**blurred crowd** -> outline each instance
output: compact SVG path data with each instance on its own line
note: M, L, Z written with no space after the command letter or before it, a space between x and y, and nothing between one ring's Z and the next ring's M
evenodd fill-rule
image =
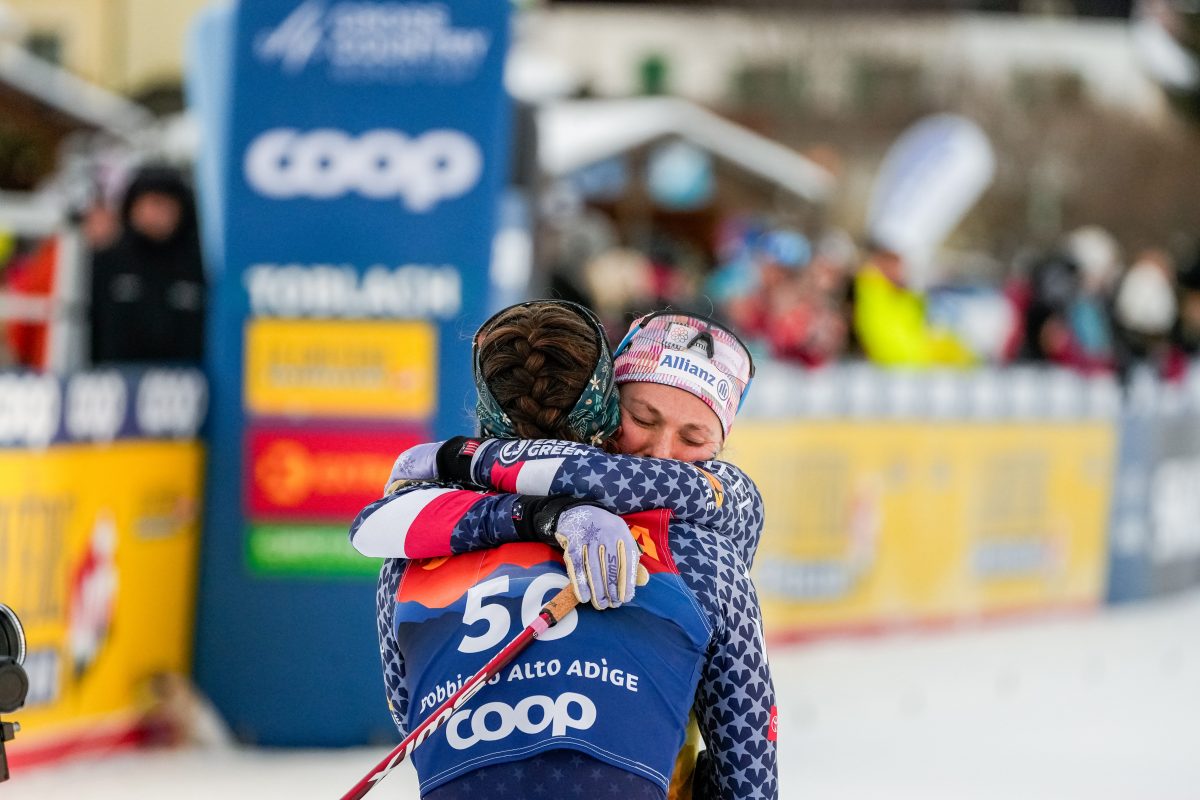
M1123 380L1135 366L1146 364L1164 380L1179 380L1200 353L1200 252L1177 258L1165 249L1145 249L1126 258L1114 236L1096 225L1076 229L1052 247L1016 260L1003 276L990 280L929 282L918 277L927 273L881 243L858 243L841 229L814 234L752 218L729 218L718 224L710 262L692 249L664 239L641 250L615 246L600 214L594 214L559 238L551 291L595 306L616 339L638 310L668 305L708 313L738 331L757 355L814 367L848 359L863 359L888 367L918 368L1030 362L1069 368L1086 374L1109 373Z
M183 173L167 165L148 164L125 176L121 190L107 192L96 186L72 221L82 241L84 301L72 303L56 287L72 264L64 259L66 246L61 233L44 237L24 238L0 231L0 288L9 300L35 301L16 307L29 310L42 302L43 318L35 311L5 320L0 346L0 364L40 369L47 367L49 341L55 319L72 314L85 332L89 364L177 362L195 364L202 360L207 293L193 192Z
M548 294L580 301L596 309L616 341L635 313L668 306L709 314L740 333L757 356L815 367L848 359L864 359L884 366L914 368L1033 362L1124 378L1137 365L1146 365L1166 381L1180 380L1200 354L1200 251L1179 258L1164 248L1140 250L1127 259L1116 239L1097 225L1076 229L1051 248L1015 261L1004 276L988 281L928 282L928 269L875 242L860 243L838 228L814 234L745 215L722 219L708 248L648 228L640 248L624 246L612 221L600 210L584 207L546 229L543 249L550 263ZM182 174L164 166L146 166L126 177L121 192L98 192L77 221L88 259L87 301L73 311L86 317L89 363L201 361L207 293L192 192ZM60 259L60 236L28 241L0 234L0 284L6 298L51 298ZM49 327L45 320L7 319L0 345L0 364L44 368Z

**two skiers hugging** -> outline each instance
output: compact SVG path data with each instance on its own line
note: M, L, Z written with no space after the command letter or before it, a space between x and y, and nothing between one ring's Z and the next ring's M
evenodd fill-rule
M594 313L579 305L549 299L511 306L484 323L475 335L473 361L481 436L415 446L396 459L384 498L364 508L351 526L351 541L363 555L385 558L377 593L377 621L388 703L401 734L409 733L535 617L550 594L567 585L595 608L570 613L496 676L413 753L423 799L487 798L500 785L509 797L536 797L568 790L575 796L777 798L775 703L755 589L748 575L763 527L762 499L752 481L735 466L716 460L753 376L752 357L735 335L709 318L668 310L639 318L613 352ZM707 748L697 754L697 731Z

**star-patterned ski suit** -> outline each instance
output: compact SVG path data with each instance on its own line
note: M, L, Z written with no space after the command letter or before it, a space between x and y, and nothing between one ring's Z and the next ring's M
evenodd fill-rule
M740 470L722 462L687 463L609 454L586 445L548 440L492 441L480 449L473 472L495 490L533 495L569 495L593 500L622 515L659 507L670 513L659 542L676 571L651 580L675 580L697 613L687 633L697 640L697 668L687 691L709 750L696 778L695 797L777 797L774 696L763 644L757 597L747 572L762 530L762 502L755 486ZM411 608L428 617L434 613L419 602L405 604L405 577L412 559L428 559L501 547L517 541L512 511L519 495L481 492L455 486L415 482L363 509L351 528L351 540L363 554L386 557L377 593L378 628L389 702L401 733L427 715L436 697L415 703L430 683L414 679L414 665L405 662L422 648L412 643ZM654 606L656 593L644 586L630 607L645 607L644 628L610 629L606 635L637 639L626 651L653 654L670 616ZM632 770L608 742L579 744L588 761L587 773L602 778L614 769L638 773L660 797L665 790L663 769ZM455 797L454 787L470 780L469 769L439 770L440 783L421 769L421 749L436 750L429 741L413 754L423 781L422 791L437 797ZM509 769L503 776L509 783L535 749L542 760L559 758L545 747L564 747L560 738L517 754L497 755L474 771ZM580 613L582 626L617 626L634 618L635 610L603 615L587 608ZM663 749L673 757L681 738L686 710L662 722L670 731ZM645 727L634 697L609 713ZM471 661L477 669L490 654L480 651ZM670 680L688 680L686 669ZM642 672L652 671L649 657ZM495 574L478 567L475 574ZM588 735L604 738L598 729Z

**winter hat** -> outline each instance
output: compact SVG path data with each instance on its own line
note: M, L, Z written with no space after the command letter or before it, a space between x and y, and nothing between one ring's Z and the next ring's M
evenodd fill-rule
M615 351L615 381L618 385L631 382L650 382L676 387L696 396L712 409L721 423L726 438L754 375L754 366L749 351L736 335L715 321L702 316L683 312L659 311L636 320Z
M1127 329L1143 335L1161 335L1167 333L1175 322L1178 312L1176 295L1167 274L1159 264L1149 261L1139 261L1127 272L1118 289L1115 300L1116 319Z

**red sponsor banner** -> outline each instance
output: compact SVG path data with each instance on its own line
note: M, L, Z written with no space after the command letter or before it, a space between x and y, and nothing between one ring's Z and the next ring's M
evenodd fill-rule
M272 428L254 427L246 434L250 471L247 497L248 515L260 519L336 520L348 523L364 506L381 497L393 462L399 453L430 438L428 431L421 429L390 429Z

